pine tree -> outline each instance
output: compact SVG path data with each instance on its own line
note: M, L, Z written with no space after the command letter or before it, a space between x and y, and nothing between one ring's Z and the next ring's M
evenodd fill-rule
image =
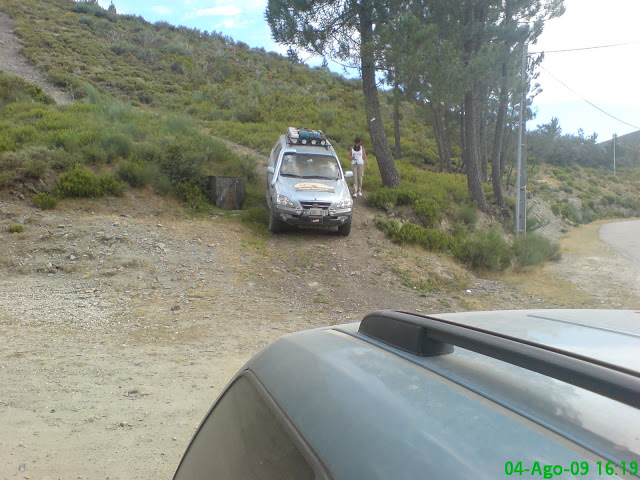
M392 2L377 0L319 0L269 0L266 12L266 17L275 40L282 44L293 45L319 55L353 63L360 67L369 133L384 185L394 187L400 185L400 178L388 142L384 128L376 82L377 62L381 47L379 43L380 31L387 23L394 10Z

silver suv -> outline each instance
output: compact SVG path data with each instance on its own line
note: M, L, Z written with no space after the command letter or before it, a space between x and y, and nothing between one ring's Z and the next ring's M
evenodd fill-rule
M351 171L343 171L337 155L330 143L321 131L302 128L289 127L287 134L281 136L271 152L267 172L267 189L266 196L270 215L269 230L274 233L282 232L287 226L335 227L341 235L349 235L352 223L353 203L346 180L354 175Z

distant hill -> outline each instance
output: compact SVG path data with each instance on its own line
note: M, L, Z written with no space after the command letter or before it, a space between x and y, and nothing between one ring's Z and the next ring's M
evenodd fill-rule
M616 162L617 166L623 166L636 167L640 166L640 131L636 131L628 134L617 137L615 142L616 148ZM610 152L610 158L613 158L613 139L598 143Z

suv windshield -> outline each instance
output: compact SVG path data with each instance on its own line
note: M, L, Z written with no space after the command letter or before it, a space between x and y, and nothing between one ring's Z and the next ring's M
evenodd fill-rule
M337 159L334 156L328 155L288 153L283 156L282 165L280 169L280 174L284 176L303 178L317 178L334 180L340 178L340 170Z

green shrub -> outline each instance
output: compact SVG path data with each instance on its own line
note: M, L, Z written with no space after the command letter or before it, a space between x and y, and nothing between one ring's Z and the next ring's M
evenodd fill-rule
M246 178L248 182L254 182L259 179L259 175L256 168L256 162L255 158L249 155L241 155L233 165L232 169L229 173L237 176Z
M100 194L102 195L121 196L124 192L124 188L122 184L115 179L111 173L106 173L98 176L97 181L99 186Z
M557 202L551 206L552 212L556 215L561 216L575 223L581 223L582 219L581 215L577 208L572 204L566 201L561 202Z
M515 199L511 197L507 196L505 196L504 199L505 203L505 207L513 211L514 209L515 211Z
M158 168L156 166L130 160L126 160L119 163L117 170L117 175L119 179L124 181L134 188L142 187L151 184L153 181L159 174Z
M84 16L83 16L79 18L78 22L82 24L86 25L90 27L94 25L94 21L92 17Z
M54 186L55 195L61 198L74 197L97 197L101 196L100 186L96 176L88 170L82 167L78 167L70 171L62 174L57 179Z
M112 174L108 173L97 176L85 168L78 167L70 171L62 174L57 179L54 186L54 193L61 198L73 197L84 198L96 198L105 195L121 195L123 191L123 185L116 181Z
M138 47L128 42L121 40L113 44L109 47L111 51L118 55L126 54L135 53Z
M106 137L102 142L103 147L107 153L108 159L112 159L116 157L126 158L130 156L133 149L133 144L131 138L120 133L115 133Z
M44 210L49 210L53 209L57 206L58 202L57 198L45 192L42 192L37 194L32 198L32 202L35 207Z
M412 205L419 197L417 192L408 188L395 188L383 187L370 194L367 199L367 203L371 206L391 211L397 206L404 205Z
M499 270L503 270L509 267L514 256L513 250L503 238L499 231L494 229L486 230L483 229L473 233L470 237L459 238L459 242L454 245L453 252L455 258L474 269Z
M396 221L390 220L382 220L378 222L378 227L382 229L395 243L414 245L418 245L430 251L446 251L451 247L452 241L452 237L440 230L436 229L426 228L409 222L405 222L400 226Z
M20 225L12 225L8 227L8 232L11 233L20 233L24 232L24 226Z
M474 206L463 204L458 207L455 212L454 216L456 220L468 226L472 226L475 225L478 219L478 214L477 210Z
M442 219L442 209L439 203L432 199L421 199L417 200L413 207L413 210L422 222L424 226L429 227L438 226Z
M542 264L546 261L555 260L559 259L559 245L537 234L530 234L517 236L514 242L515 262L517 267L533 266Z
M175 192L179 199L191 206L193 206L203 201L204 197L201 190L199 186L191 183L185 182L181 182L175 185Z
M2 171L0 168L0 189L6 188L10 186L11 185L13 181L13 177L11 173L10 172Z
M25 178L36 179L40 179L44 177L46 173L47 169L47 163L43 160L31 158L25 162L23 174Z

